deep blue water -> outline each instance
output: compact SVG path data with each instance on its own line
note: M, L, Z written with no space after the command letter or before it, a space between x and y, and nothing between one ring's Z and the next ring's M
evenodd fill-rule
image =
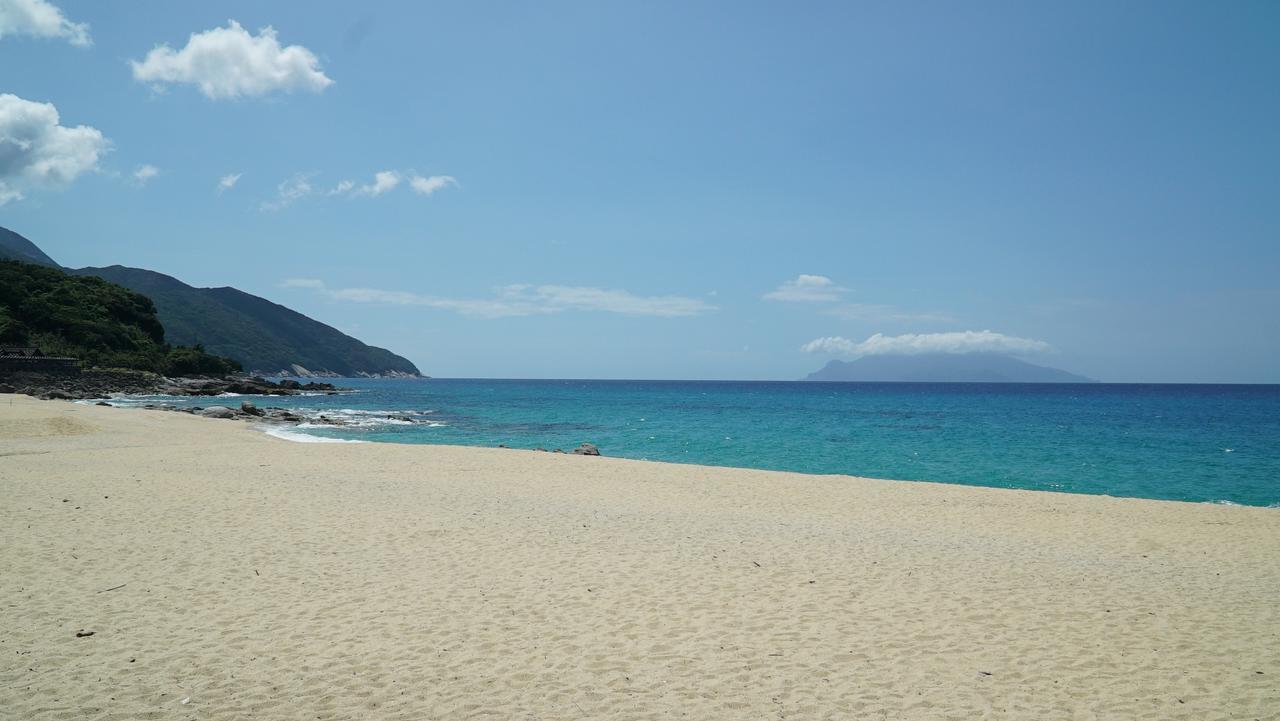
M596 444L605 455L642 459L1108 495L1280 506L1280 385L976 384L518 380L340 380L335 383L357 391L338 395L253 399L260 404L302 408L353 424L336 428L303 426L302 432L319 436L373 441L571 449L585 440Z

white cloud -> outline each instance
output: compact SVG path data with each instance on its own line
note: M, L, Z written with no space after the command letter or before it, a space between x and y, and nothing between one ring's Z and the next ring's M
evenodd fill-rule
M447 175L423 177L415 175L410 178L410 185L415 192L422 195L429 196L439 190L449 186L458 186L455 178Z
M398 186L401 181L400 175L394 171L382 171L375 173L375 182L368 185L362 186L355 191L354 194L375 197L384 193L388 192Z
M280 210L313 193L313 189L310 183L310 175L299 173L280 183L277 187L277 195L274 201L264 201L261 205L261 210L268 211Z
M848 320L882 322L910 322L951 323L955 319L944 314L934 313L920 313L905 311L895 306L882 304L842 304L826 311L827 314Z
M98 169L99 158L110 149L110 143L98 129L83 125L72 128L61 126L58 112L53 104L28 101L11 94L0 94L0 205L24 197L24 191L30 188L59 189L64 188L82 174Z
M281 46L275 30L269 26L260 30L255 37L234 20L228 20L228 26L190 35L187 45L177 52L167 45L156 46L142 61L130 61L134 78L139 81L159 85L169 83L186 83L195 85L210 99L232 99L244 96L260 96L275 91L322 91L334 82L320 70L317 56L301 45Z
M217 188L220 195L227 190L233 188L241 177L243 173L235 173L222 176L219 180Z
M839 300L842 295L847 292L846 288L836 285L830 278L819 275L801 274L796 279L785 281L774 290L764 295L762 299L769 300L792 302L831 302Z
M400 183L402 179L401 175L392 169L375 173L374 182L357 187L352 180L343 180L327 194L331 195L349 195L353 197L376 197L395 189Z
M328 195L347 195L353 197L376 197L396 189L406 179L403 174L394 170L386 170L375 173L373 182L359 186L352 180L342 180L332 190L328 191ZM441 189L451 185L456 186L456 180L450 176L439 176L423 177L413 174L408 177L409 184L415 193L428 196Z
M60 9L46 0L0 0L0 38L10 35L24 35L43 38L64 38L73 45L86 48L92 44L87 23L72 23L62 13Z
M551 285L513 285L501 288L492 299L454 299L408 292L365 288L328 289L320 280L295 278L284 281L285 286L317 289L334 300L354 302L426 307L456 312L464 315L490 318L544 315L572 311L595 311L640 316L675 317L692 316L716 310L715 306L710 305L699 299L680 296L639 296L623 290L588 287Z
M969 353L998 353L1018 355L1041 353L1052 350L1050 345L1042 341L1005 335L987 330L889 336L877 333L860 342L837 336L818 338L802 346L801 351L812 353L819 352L850 356L885 355L912 355L930 353L964 354Z
M392 192L405 181L407 175L395 170L383 170L375 173L372 182L360 184L348 179L341 180L329 190L318 190L312 187L310 180L315 174L304 175L299 174L279 185L276 199L262 203L262 210L279 210L306 196L314 195L357 197L377 197ZM408 178L411 187L420 194L428 194L448 185L456 185L456 181L450 176L434 176L426 178L411 174ZM238 173L230 183L234 186L234 179L240 178ZM223 179L224 184L232 176Z
M297 288L324 289L325 285L323 282L317 279L303 278L288 278L281 282L281 287L288 288Z
M159 174L160 170L156 166L149 164L145 164L138 167L133 174L133 178L138 185L144 185L150 180Z

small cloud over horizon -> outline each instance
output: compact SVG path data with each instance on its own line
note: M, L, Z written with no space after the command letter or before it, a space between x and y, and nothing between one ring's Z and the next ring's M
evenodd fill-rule
M800 274L794 279L783 282L774 290L764 295L761 299L788 302L831 302L838 301L849 289L837 285L829 278L825 276L808 274Z
M800 350L809 353L828 353L845 356L894 355L912 355L938 353L960 354L975 353L998 353L1015 355L1038 354L1052 351L1052 347L1043 341L1006 335L988 330L886 336L878 332L860 343L837 335L818 338L803 345Z

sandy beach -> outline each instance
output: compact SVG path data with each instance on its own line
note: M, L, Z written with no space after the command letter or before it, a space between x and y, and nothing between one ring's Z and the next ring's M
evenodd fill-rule
M510 450L378 444L300 444L267 436L241 423L153 411L115 409L3 395L0 409L0 719L130 719L1280 719L1280 510L1098 497L677 465Z

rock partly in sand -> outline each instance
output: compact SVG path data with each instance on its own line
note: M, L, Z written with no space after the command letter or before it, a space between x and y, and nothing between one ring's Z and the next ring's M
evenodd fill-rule
M249 415L256 416L263 416L263 411L259 409L250 401L246 400L241 403L241 411Z
M576 448L572 450L572 454L591 456L597 456L601 455L597 447L593 444L585 442L582 443Z
M236 417L236 412L231 408L224 406L211 406L200 411L200 415L206 417L224 419L232 419Z

